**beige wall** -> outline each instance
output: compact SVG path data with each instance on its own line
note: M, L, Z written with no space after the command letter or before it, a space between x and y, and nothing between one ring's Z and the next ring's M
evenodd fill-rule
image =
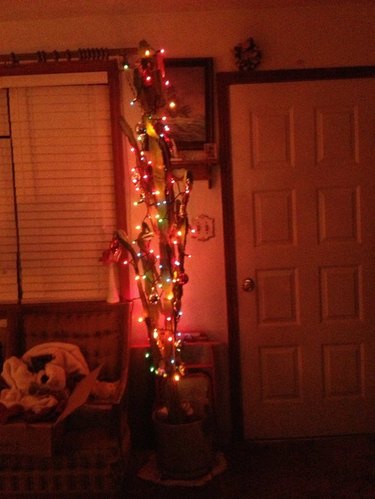
M216 71L235 71L232 49L237 43L253 35L263 52L262 69L343 66L375 64L374 8L367 4L348 3L341 5L326 1L324 6L272 9L253 9L210 12L165 13L158 15L136 15L109 17L88 17L47 20L19 21L0 23L0 53L46 50L59 50L89 47L135 47L141 39L145 38L156 48L165 47L168 57L213 57ZM225 296L223 240L220 181L216 170L214 186L209 190L205 181L197 182L193 191L189 210L191 218L203 213L215 219L215 237L206 242L190 240L188 250L193 256L187 270L190 276L190 283L185 287L184 314L181 324L182 329L202 329L214 338L225 341L227 336ZM142 331L134 331L133 343L143 341L145 337ZM124 101L124 112L128 113L128 103Z

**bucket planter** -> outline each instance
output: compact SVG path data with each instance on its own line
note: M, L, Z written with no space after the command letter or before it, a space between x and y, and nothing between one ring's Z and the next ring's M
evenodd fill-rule
M214 459L212 426L209 419L202 418L189 422L176 424L172 424L158 418L157 413L153 413L153 419L156 441L156 451L157 463L162 476L166 478L182 480L189 480L198 478L203 476L211 471L213 465Z

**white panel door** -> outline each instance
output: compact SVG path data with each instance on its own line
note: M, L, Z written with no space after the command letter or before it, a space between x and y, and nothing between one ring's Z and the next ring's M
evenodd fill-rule
M374 119L375 81L370 79L233 85L230 91L233 180L237 275L240 286L247 276L255 281L254 292L238 291L244 426L246 438L282 438L368 432L375 431L375 279L374 264L375 258Z

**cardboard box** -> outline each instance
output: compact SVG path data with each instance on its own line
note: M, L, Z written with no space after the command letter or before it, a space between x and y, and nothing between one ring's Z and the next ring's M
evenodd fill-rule
M64 426L65 419L86 402L100 370L100 366L90 373L78 383L68 400L65 408L55 422L26 423L22 422L7 423L0 426L0 454L13 454L51 457L63 442Z

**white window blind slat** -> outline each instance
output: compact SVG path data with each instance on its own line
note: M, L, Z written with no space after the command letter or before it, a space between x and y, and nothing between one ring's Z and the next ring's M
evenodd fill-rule
M71 179L75 176L84 177L92 177L96 171L102 175L103 179L108 177L108 182L112 183L112 178L110 174L112 163L111 161L100 161L98 157L94 166L90 161L84 161L80 158L80 167L79 176L76 172L74 163L72 164L64 162L64 168L55 168L54 173L56 179L60 176L65 179L68 175L68 172L71 171ZM39 179L49 175L48 174L50 167L51 161L44 158L46 162L39 162ZM26 174L33 171L32 167L33 163L24 161L23 170L25 175Z
M31 213L25 209L23 215L23 219L32 221L37 217L41 224L46 219L53 221L55 218L59 220L70 219L74 216L74 209L66 210L56 210L56 218L53 209L56 206L52 204L44 204L39 206ZM90 210L97 216L100 217L104 220L108 219L108 217L112 216L112 206L109 204L103 206L103 210L98 209L100 208ZM75 219L71 222L74 224L83 224L79 219ZM93 223L91 220L86 221L88 224Z
M22 277L23 302L105 299L107 284L107 269L99 261L102 250L106 248L116 226L108 89L106 85L82 85L45 88L19 88L10 90L12 130L16 181Z
M58 154L54 151L48 154L43 154L36 150L32 151L22 150L17 150L15 156L15 160L24 162L27 168L28 163L32 164L36 161L41 165L41 169L43 169L43 165L48 168L49 164L56 164L56 168L73 169L72 165L77 162L79 162L83 164L92 161L92 155L89 151L87 153L80 151L74 154L70 151L66 151L66 154ZM107 158L108 154L98 151L97 156L98 161L107 162Z
M70 261L63 258L64 252L62 251L56 251L55 257L45 258L42 262L39 257L38 253L30 254L27 259L24 260L23 265L24 269L29 268L28 272L31 273L33 268L37 269L42 268L50 269L49 271L54 267L59 269L64 268L68 271L72 266L73 263L75 267L82 267L86 262L87 268L89 265L87 262L87 255L92 257L93 266L97 267L96 266L95 256L97 256L96 251L91 251L85 254L85 257L82 256L82 252L78 251L72 253ZM58 257L60 260L60 265L56 267L56 260Z

